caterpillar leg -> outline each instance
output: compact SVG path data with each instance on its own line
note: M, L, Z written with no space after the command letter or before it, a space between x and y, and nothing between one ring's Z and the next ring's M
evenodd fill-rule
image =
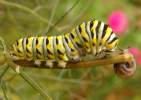
M20 66L18 65L16 65L16 68L15 70L19 75L20 71Z
M46 62L46 66L50 67L51 69L53 66L54 60L47 60Z
M64 68L66 68L66 64L68 63L62 60L61 60L59 61L58 62L58 66Z
M35 60L34 63L36 65L39 67L41 65L41 61L37 60Z
M112 50L108 50L101 52L97 55L96 56L97 59L102 59L107 58L121 54L124 54L122 53L126 52L126 50L120 49L116 49Z
M81 56L75 56L69 61L72 62L79 62L81 60L80 57Z
M52 68L53 66L54 61L52 60L48 60L46 61L45 62L45 66ZM42 65L44 65L43 62L44 61L36 60L35 59L34 64L39 67Z
M125 50L117 48L118 49L108 50L110 51L106 50L108 51L104 51L105 55L108 56L114 56L119 54L123 54L123 53L128 51L126 50Z
M22 59L16 55L17 54L12 51L9 52L11 53L9 53L12 60L15 61Z
M29 33L28 32L27 37L30 37L34 35L33 33Z

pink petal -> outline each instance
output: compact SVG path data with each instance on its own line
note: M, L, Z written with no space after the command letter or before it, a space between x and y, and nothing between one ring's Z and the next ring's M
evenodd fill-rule
M136 59L137 63L137 64L141 65L141 55L140 57Z
M128 26L128 18L124 12L122 11L114 11L110 16L109 15L108 22L110 26L113 30L115 32L119 34L120 35L124 32L125 32Z
M141 53L140 52L138 48L130 48L129 51L131 53L135 56L137 56Z

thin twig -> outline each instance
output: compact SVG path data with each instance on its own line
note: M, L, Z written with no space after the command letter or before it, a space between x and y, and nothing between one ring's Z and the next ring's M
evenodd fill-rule
M63 15L55 22L54 26L57 26L62 20L63 19L74 9L79 2L81 0L77 0L69 10L64 13L64 15ZM52 31L53 27L50 27L50 30L49 28L48 32Z
M67 79L60 77L56 77L52 76L48 75L50 76L40 75L40 76L36 74L32 74L34 73L28 75L32 76L37 77L41 79L42 80L47 80L45 79L55 81L63 83L71 83L75 84L73 83L78 84L83 83L83 80L79 79L75 79L71 78Z
M44 98L48 100L52 100L52 98L41 88L39 84L36 83L38 82L35 82L32 78L28 77L30 76L28 75L24 72L19 72L21 73L18 73L28 84L41 94ZM11 64L9 66L15 71L16 64L15 66L15 64L11 62L12 63L8 63Z
M40 84L36 84L38 83L36 82L31 78L24 72L18 74L31 86L37 91L45 98L48 100L52 100L52 98L44 91L43 90L39 85Z
M1 44L0 45L2 46L3 50L0 50L0 65L3 65L6 61L7 59L5 55L7 52L7 50L5 42L3 38L1 36L0 39Z
M75 21L77 21L81 18L79 17L83 17L81 16L85 13L92 3L93 0L90 0L85 6L85 8L81 11L77 17L75 17L73 21L71 21L69 25L67 25L69 24L58 27L60 31L65 30L63 29L68 29L69 28L73 26L71 25L75 25L73 24L77 22Z
M51 24L56 11L56 9L58 5L60 0L57 0L53 8L50 19L49 18L49 22L47 28L44 33L46 33L47 36L48 31L50 28L50 24Z
M0 36L0 40L2 47L3 45L3 51L2 49L3 53L4 53L8 52L7 51L6 45L4 39L1 37Z
M90 0L85 6L85 8L80 12L78 16L75 17L73 21L70 21L72 22L68 25L66 25L68 26L64 28L69 28L73 26L71 25L75 25L73 24L77 22L75 21L77 21L81 18L84 13L85 15L85 13L92 3L93 0ZM58 28L61 30L63 29ZM64 24L64 26L65 26L65 25Z
M28 12L36 17L43 22L48 24L49 22L47 19L41 16L31 9L22 5L15 3L9 2L4 0L0 0L0 4L2 4L8 6L15 7L23 10L27 12ZM51 26L58 31L60 30L54 25L55 24L50 23Z
M2 79L0 82L2 83L0 83L4 96L5 100L9 100L8 99L6 88L6 85L4 81Z
M2 78L8 70L9 69L9 65L6 65L4 70L0 75L0 81Z

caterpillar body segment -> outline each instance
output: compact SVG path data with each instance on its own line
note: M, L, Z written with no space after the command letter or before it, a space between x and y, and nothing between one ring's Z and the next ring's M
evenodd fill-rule
M79 53L77 49L70 38L69 34L70 36L70 33L68 33L63 36L64 44L66 48L66 52L68 56L70 61L77 61L81 58L80 57Z
M39 66L43 64L41 63L45 63L44 65L48 66L53 67L54 63L57 63L58 65L59 66L65 68L68 61L69 62L76 62L80 61L83 56L91 54L95 57L104 57L102 56L106 55L106 51L111 51L111 52L115 51L116 48L118 44L119 39L109 26L103 22L96 20L91 20L93 21L84 22L73 29L68 33L60 35L54 36L47 36L31 37L27 37L19 39L13 44L13 49L10 51L12 59L15 60L23 60L34 61L35 63L35 65ZM100 54L105 54L103 55Z

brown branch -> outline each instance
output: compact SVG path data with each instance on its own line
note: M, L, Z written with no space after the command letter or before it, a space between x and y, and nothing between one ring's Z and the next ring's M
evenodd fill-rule
M127 62L132 60L133 58L133 56L129 53L122 53L124 54L120 54L112 57L100 59L98 59L87 61L81 61L76 63L70 62L69 61L66 67L67 68L88 68L93 66L94 68L94 66L105 65L119 63ZM20 60L18 61L14 61L15 64L25 67L28 67L33 68L31 67L40 68L49 68L51 67L45 66L43 63L42 66L36 66L34 63L34 61ZM53 68L52 66L53 70L55 68L60 68L62 67L58 67L56 64Z

